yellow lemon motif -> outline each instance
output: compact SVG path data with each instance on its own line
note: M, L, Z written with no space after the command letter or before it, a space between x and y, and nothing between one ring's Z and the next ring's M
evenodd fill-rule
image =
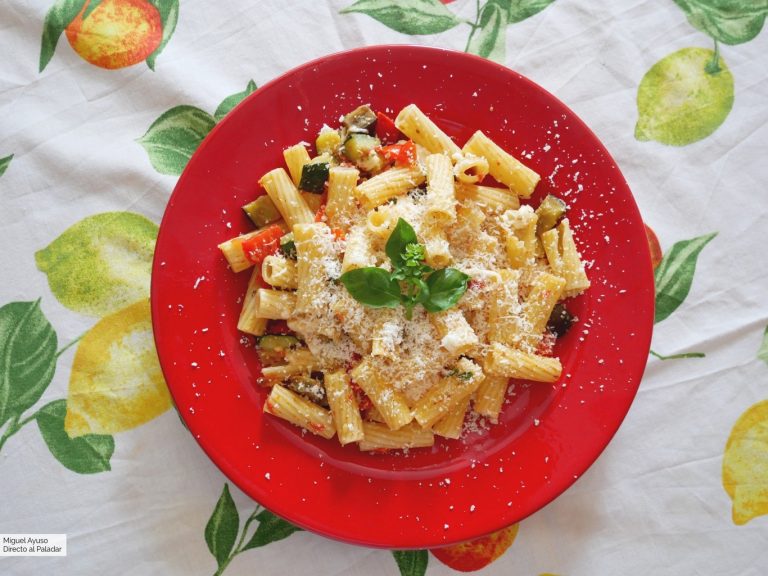
M757 403L749 408L737 421L726 444L723 462L723 486L733 502L732 518L735 524L742 525L758 516L768 514L768 400Z
M101 319L80 341L72 366L67 402L67 410L64 427L70 438L89 434L112 434L138 426L158 416L171 407L171 399L159 365L153 339L149 301L144 299Z
M152 260L158 228L156 224L141 215L128 212L109 212L89 216L71 226L47 247L35 253L35 258L38 269L47 275L50 289L61 304L74 311L96 316L102 316L116 312L149 294Z
M640 141L654 140L665 145L684 146L709 136L723 123L731 110L734 100L734 83L733 78L724 61L711 50L700 48L685 48L667 56L655 64L644 76L638 89L637 102L639 116L634 135Z

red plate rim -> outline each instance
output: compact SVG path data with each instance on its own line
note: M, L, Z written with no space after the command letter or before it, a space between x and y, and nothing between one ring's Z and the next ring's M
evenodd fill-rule
M363 47L322 57L287 72L251 94L212 130L192 157L172 193L160 227L153 266L151 293L153 326L160 363L181 417L207 455L236 485L271 511L304 528L344 542L377 547L411 549L444 546L485 535L526 518L562 493L596 460L618 429L632 403L644 370L652 336L654 296L652 268L641 217L624 178L597 137L571 110L538 85L507 68L473 55L435 48L401 45ZM401 478L380 470L368 471L355 465L334 468L335 461L315 445L304 451L294 441L258 446L261 457L272 452L272 460L259 469L260 460L236 460L224 454L226 435L209 435L223 420L208 422L192 415L192 393L185 388L189 377L177 361L190 357L177 346L175 327L185 319L183 312L171 309L171 292L179 289L175 276L188 273L165 265L173 256L179 218L176 207L197 185L192 179L199 176L213 143L262 99L309 74L350 61L384 61L391 59L424 61L435 67L441 62L470 67L491 82L498 77L537 98L563 116L561 122L585 141L592 156L606 165L601 168L610 173L611 194L621 202L627 250L620 263L632 269L622 269L634 314L631 332L621 327L613 334L604 337L628 355L618 358L606 355L599 365L614 369L613 377L603 372L587 386L569 377L566 392L554 391L541 420L524 432L527 449L513 450L524 436L503 444L485 459L472 457L445 469L406 470ZM350 499L325 486L304 506L283 487L299 480L288 478L280 485L266 468L274 466L276 453L295 459L305 476L319 478L327 473L327 482L348 485ZM584 406L581 421L593 441L578 445L578 457L566 454L542 455L553 445L574 449L560 427L572 421L570 414L580 410L578 402ZM530 465L544 471L540 485L514 485L519 476L504 477L504 471L490 473L488 468L509 466L510 471L523 459L527 465L519 471L522 478ZM622 307L608 305L619 297L604 291L590 297L585 310L597 306L616 314ZM594 360L589 344L576 343L571 365ZM370 510L379 513L381 522L356 515L370 498ZM285 430L271 423L264 427L271 438L287 438ZM485 510L467 498L468 490L475 494ZM590 418L605 413L606 422L594 423ZM532 464L536 454L547 459L545 464ZM206 393L218 402L217 392L211 389ZM598 336L584 336L580 340L588 343ZM277 143L284 147L301 139ZM582 191L572 201L579 206ZM619 283L606 289L621 291ZM551 458L568 470L557 469Z

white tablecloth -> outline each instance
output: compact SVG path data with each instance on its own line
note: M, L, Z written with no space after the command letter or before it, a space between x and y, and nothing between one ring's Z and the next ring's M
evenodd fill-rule
M172 409L154 360L147 305L150 259L157 225L188 153L240 96L221 103L317 56L370 44L411 43L478 52L499 60L551 91L585 120L612 153L628 181L645 220L658 237L668 273L660 287L665 317L656 324L652 350L662 356L697 353L695 357L650 360L636 400L621 430L594 466L555 502L521 523L514 544L484 570L486 574L631 575L661 574L760 575L768 573L768 348L763 342L768 316L765 288L768 277L768 33L758 34L768 8L765 0L588 1L574 0L407 1L368 0L352 1L204 1L147 0L105 0L80 23L74 21L83 0L7 0L0 5L0 179L0 434L0 533L67 533L67 557L0 557L0 574L214 574L345 574L397 574L397 565L391 553L345 545L305 532L293 533L276 519L262 515L249 526L274 542L231 556L233 506L239 513L239 535L256 505L234 487L204 455ZM418 574L426 557L429 575L453 573L434 557L421 555L406 574ZM173 124L158 141L143 135L163 114ZM719 60L715 58L713 37L719 39ZM221 497L226 484L234 500Z

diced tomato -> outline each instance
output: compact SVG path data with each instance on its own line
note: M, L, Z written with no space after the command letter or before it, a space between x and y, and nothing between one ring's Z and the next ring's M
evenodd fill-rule
M325 221L326 217L326 203L322 203L320 207L316 213L314 218L315 222L321 222Z
M373 403L370 399L355 382L351 382L351 387L357 399L358 403L359 410L364 411L371 409L373 407Z
M396 142L403 137L402 135L395 125L394 121L385 114L381 112L377 112L376 134L382 143L391 144Z
M392 162L398 167L405 167L412 166L416 161L416 147L412 140L409 140L403 143L380 147L377 150L387 161Z
M242 249L246 258L252 263L258 265L263 261L266 256L274 254L278 251L280 239L284 233L282 229L279 225L270 225L242 242Z
M266 332L269 334L288 335L294 334L293 332L288 326L286 320L270 320L268 324Z
M552 357L554 354L554 346L557 340L557 336L553 333L547 330L542 337L537 347L536 352L537 355L548 357Z
M341 229L336 227L332 227L331 231L333 235L336 240L344 240L346 235L344 230Z

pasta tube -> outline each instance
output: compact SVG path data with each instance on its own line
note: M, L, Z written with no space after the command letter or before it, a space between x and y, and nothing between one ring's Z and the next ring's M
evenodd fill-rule
M431 120L414 104L410 104L401 110L395 120L395 124L398 129L415 143L420 145L433 153L446 153L450 155L460 152L460 148Z
M529 198L540 179L539 175L501 148L481 131L477 131L467 142L462 149L463 152L483 157L487 159L491 176L499 182L507 186L519 196L523 198Z
M544 382L556 382L559 378L562 371L561 361L555 357L547 357L526 353L509 347L500 343L493 343L485 360L485 369L491 374L508 378L514 378Z
M415 425L407 425L393 431L385 425L372 422L363 422L364 437L359 444L359 449L365 451L387 449L403 449L432 446L434 442L434 436L432 431L423 429Z
M291 228L297 224L314 222L314 213L311 211L284 169L277 168L264 175L259 182L265 189L267 193L287 223Z
M363 425L359 410L358 404L351 386L350 376L344 371L338 371L326 374L324 382L328 401L333 417L339 440L342 445L362 440L364 435L363 430Z
M274 415L324 438L331 439L336 433L332 416L329 411L276 383L272 388L264 406L264 412Z

